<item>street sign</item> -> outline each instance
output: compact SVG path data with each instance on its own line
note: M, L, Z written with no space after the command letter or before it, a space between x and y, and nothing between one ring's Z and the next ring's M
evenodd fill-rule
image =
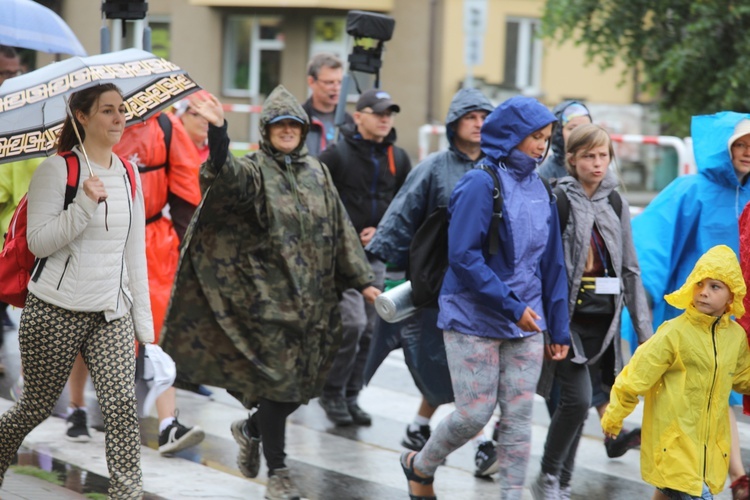
M465 42L464 61L467 66L473 66L481 64L483 60L483 50L484 34L486 30L488 4L487 0L464 0L464 24Z

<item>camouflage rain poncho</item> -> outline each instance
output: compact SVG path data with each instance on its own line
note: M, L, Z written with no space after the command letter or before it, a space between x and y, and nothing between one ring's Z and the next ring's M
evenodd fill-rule
M176 362L179 383L216 385L243 394L245 404L261 397L277 401L303 403L319 395L341 337L341 322L338 309L338 295L346 288L362 288L373 279L360 242L346 214L326 168L314 158L307 155L304 126L300 147L287 156L272 149L265 134L266 124L277 115L294 115L307 122L307 114L287 90L280 86L268 96L261 118L261 150L238 159L229 154L225 165L214 165L211 158L201 167L201 183L206 192L186 234L179 267L160 343Z

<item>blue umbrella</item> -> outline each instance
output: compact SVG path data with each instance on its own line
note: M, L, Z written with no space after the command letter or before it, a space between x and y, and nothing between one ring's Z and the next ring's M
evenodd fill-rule
M87 54L83 47L69 26L52 10L31 0L2 0L0 20L0 44L36 50L41 52L70 54L77 56L86 56Z

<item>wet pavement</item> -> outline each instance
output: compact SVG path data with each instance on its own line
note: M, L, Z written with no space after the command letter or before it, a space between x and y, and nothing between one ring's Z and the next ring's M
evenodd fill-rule
M373 426L337 428L328 421L315 399L290 416L287 435L287 464L305 499L316 500L360 499L385 500L408 498L407 486L398 462L404 430L415 414L420 398L404 364L401 351L394 351L359 398L360 405L373 414ZM206 440L200 445L168 458L157 453L157 420L152 415L143 419L141 425L143 443L142 458L144 485L149 500L202 498L219 499L263 499L267 477L264 467L257 479L245 479L237 469L235 461L238 448L229 431L230 423L248 415L239 403L221 389L215 389L212 399L178 390L179 420L188 425L198 424L206 431ZM2 499L83 498L83 494L106 493L107 472L104 454L104 433L93 431L90 443L71 443L64 439L65 419L51 417L30 433L18 455L19 464L54 472L61 485L54 485L11 469L0 493ZM640 479L639 454L632 451L618 459L607 459L597 421L592 411L581 441L573 483L573 498L625 500L650 498L654 490ZM469 500L500 498L496 480L474 478L474 449L468 444L451 455L436 474L435 489L439 498ZM0 378L0 413L10 407L9 390L19 371L17 332L6 332L2 358L7 374ZM527 487L537 473L549 421L543 400L538 397L535 401L532 455L527 476ZM90 425L99 423L93 390L90 386L86 396L91 410ZM741 416L740 433L744 445L750 444L750 421ZM625 423L630 427L638 426L641 417L641 406ZM432 425L451 411L450 405L438 410ZM750 463L750 450L743 449L744 463ZM56 410L64 411L67 399L63 397ZM716 498L723 500L732 498L726 490ZM523 499L531 499L527 489ZM18 310L13 315L17 325Z

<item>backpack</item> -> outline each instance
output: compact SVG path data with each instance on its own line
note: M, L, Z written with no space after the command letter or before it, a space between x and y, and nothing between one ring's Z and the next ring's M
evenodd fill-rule
M412 288L412 302L416 308L427 307L437 308L438 299L445 274L448 268L448 214L446 206L438 206L425 220L415 233L409 248L409 256L408 275ZM503 215L503 198L500 180L492 167L481 163L477 167L488 173L492 178L494 186L493 191L493 212L489 230L488 255L496 255L500 250L499 225ZM551 189L546 180L540 177L550 197L551 203L554 199Z
M561 234L564 233L568 223L570 214L570 202L564 190L559 187L555 187L553 191L556 198L560 225L560 230ZM608 200L618 217L620 219L622 212L622 200L621 196L618 192L613 190L608 196Z
M32 278L35 282L39 277L46 261L46 257L38 260L29 250L26 238L27 232L27 212L28 206L27 195L23 195L12 217L0 256L0 300L16 307L23 308L28 292L28 283ZM65 159L67 170L67 178L63 211L67 208L76 196L80 179L80 162L78 156L70 150L59 154ZM131 189L131 196L135 200L136 191L135 172L131 164L122 158L120 158L126 170Z

